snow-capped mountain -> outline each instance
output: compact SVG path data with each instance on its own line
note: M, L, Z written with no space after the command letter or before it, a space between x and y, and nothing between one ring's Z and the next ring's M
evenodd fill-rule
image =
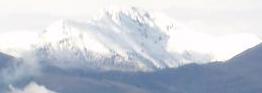
M27 38L31 43L25 42L22 37L20 41L12 40L15 42L21 42L20 46L24 46L27 52L19 53L14 50L14 54L22 54L21 59L19 57L17 62L9 62L15 58L0 52L0 93L10 93L9 90L16 92L25 92L33 90L52 92L63 93L81 93L85 92L98 93L170 93L260 93L262 90L261 72L262 44L247 50L227 61L223 62L215 62L198 65L200 63L208 62L213 59L210 51L215 53L220 53L220 51L229 51L234 50L233 54L242 52L238 50L247 49L261 41L256 38L249 35L221 38L217 40L212 37L197 33L189 33L173 20L133 7L125 8L111 8L104 11L94 19L86 22L80 22L68 20L60 20L49 26L35 38ZM0 50L3 45L7 49L11 47L5 45L9 42L9 39L0 41ZM169 44L173 44L175 51L169 51ZM16 34L16 37L24 35ZM151 72L139 72L141 71L153 71ZM227 54L225 58L230 58ZM172 43L173 41L180 43ZM224 56L224 53L219 54ZM34 39L34 43L31 39Z
M11 54L13 56L23 58L23 54L35 53L38 60L48 64L66 68L82 68L108 70L135 71L139 70L148 71L158 69L178 67L178 66L193 63L207 63L215 60L222 61L226 60L248 48L252 47L261 41L261 40L252 35L245 35L247 34L221 37L212 37L205 34L192 31L178 22L166 16L154 12L150 12L134 7L113 7L104 10L100 15L91 20L81 22L69 20L61 20L54 23L49 26L41 33L37 35L34 33L10 33L5 35L1 35L0 44L0 49L5 53ZM233 43L234 45L227 46Z
M40 36L40 43L37 47L37 52L41 57L41 59L48 60L47 62L52 62L60 65L73 67L76 66L80 66L92 68L98 68L106 70L118 69L125 70L151 70L156 68L160 68L173 67L178 65L178 61L171 55L165 50L166 44L169 37L167 33L162 30L156 25L154 20L149 13L142 10L132 7L127 9L119 10L110 10L106 11L98 18L89 22L85 23L61 20L49 26Z
M161 22L167 25L159 24L159 17L146 11L133 7L127 7L129 8L111 9L106 10L93 20L84 23L72 21L62 20L55 23L49 26L44 32L40 34L40 39L37 45L36 50L39 57L42 61L51 62L57 66L70 67L79 67L97 68L105 70L141 70L145 71L164 68L176 67L185 62L189 63L195 61L193 53L187 52L186 54L180 55L173 53L168 52L166 48L170 36L170 32L175 30L175 24L171 22ZM199 61L210 61L205 59Z
M194 36L183 28L179 23L166 16L161 15L157 13L153 13L134 7L125 7L123 8L112 8L106 9L92 20L85 22L80 22L69 20L61 20L56 22L45 29L39 36L39 40L35 48L37 56L41 61L44 61L60 67L70 67L77 68L81 67L86 68L108 70L136 71L137 70L148 71L157 69L177 67L181 65L192 63L206 63L215 59L212 53L215 52L204 48L213 45L221 45L224 43L215 42L219 40L209 38L210 42L194 41L200 38L207 38L203 35L198 33L193 33ZM260 40L252 38L251 42L245 47L250 47L257 43ZM175 51L170 51L170 46L175 47ZM197 48L192 50L190 46L196 46ZM209 50L206 52L202 52L197 50ZM225 44L232 43L223 41ZM186 47L185 49L181 49L182 47ZM236 47L238 49L244 49ZM214 50L218 50L215 47Z

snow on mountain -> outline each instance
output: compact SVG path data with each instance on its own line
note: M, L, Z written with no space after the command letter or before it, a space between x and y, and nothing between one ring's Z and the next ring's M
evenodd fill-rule
M41 76L37 76L33 77L27 81L22 82L24 86L33 81L51 90L61 93L92 92L96 93L100 92L117 93L129 93L133 92L146 93L158 93L162 92L169 93L259 93L262 91L261 84L262 86L261 75L261 65L259 65L261 57L260 53L262 48L261 44L244 52L233 58L227 62L223 63L214 63L198 65L196 64L191 64L185 65L175 69L164 69L152 72L146 72L148 73L140 72L124 72L120 71L98 72L95 73L86 71L87 72L82 72L78 70L72 71L62 70L58 68L46 68L43 71ZM22 89L17 86L22 84L16 83L18 84L12 84L15 88ZM27 91L27 88L23 89Z
M215 37L210 35L197 32L166 16L160 13L150 12L134 7L111 7L101 12L99 16L96 16L93 20L89 20L86 22L80 22L69 20L61 20L54 23L49 26L40 34L36 34L33 32L16 32L5 34L1 34L0 45L0 49L4 52L16 57L21 57L28 52L35 52L40 61L44 61L53 65L68 68L80 68L78 67L86 68L108 70L130 70L134 71L141 70L146 71L165 68L175 67L186 64L193 63L207 63L211 61L224 61L241 52L261 42L256 36L245 34L231 35L219 37Z
M105 10L98 16L94 19L87 22L79 22L68 20L61 20L49 26L44 32L40 34L40 38L39 42L36 46L37 55L40 56L41 61L46 61L58 66L65 67L78 67L107 70L141 70L146 71L150 70L174 67L185 64L194 63L206 63L215 60L219 60L219 58L225 60L247 48L251 47L255 44L261 41L255 38L246 41L253 41L243 48L233 47L238 49L238 50L228 53L228 51L221 52L215 50L222 50L228 48L218 49L225 44L234 43L240 37L234 38L229 38L228 42L223 38L219 39L200 33L191 31L170 18L157 13L153 13L134 7L125 7L123 8L109 8ZM225 53L230 54L225 57L223 56ZM243 45L243 43L239 43L238 45Z
M155 24L154 19L150 17L151 15L145 11L132 7L127 9L110 11L112 10L106 11L98 18L87 23L83 23L63 20L55 23L48 27L40 36L40 43L37 49L38 53L42 57L44 57L40 59L49 59L53 61L56 60L59 65L75 66L79 66L78 62L86 66L96 67L97 64L99 69L119 69L138 70L136 68L144 70L151 70L156 68L160 68L173 67L178 65L178 61L166 51L165 47L169 36L165 32L161 31L157 25ZM99 66L99 64L103 64L103 66ZM63 62L68 62L66 64Z
M26 46L20 49L25 49L36 54L32 56L23 54L21 62L10 62L15 64L7 66L6 73L3 69L4 74L0 73L1 80L0 83L0 92L6 93L6 90L11 89L11 92L45 91L49 93L49 89L61 93L91 92L95 93L99 92L120 93L158 93L162 92L167 93L260 93L262 88L260 60L261 62L262 44L247 50L224 63L210 63L199 65L197 64L207 62L213 59L212 57L214 53L216 58L228 58L240 52L257 44L260 40L253 36L244 34L242 35L219 37L219 38L185 29L174 21L160 15L152 13L132 7L121 9L109 9L103 12L96 19L85 22L79 22L68 20L61 20L56 22L48 27L35 38L27 38L29 42L24 42L23 37L19 42L12 37L10 38L19 43L16 47L21 46ZM12 57L5 54L0 53L0 69L7 64ZM1 41L0 48L7 47L3 41L8 42L9 38ZM158 69L155 71L146 73L142 72L124 72L127 71L150 71ZM26 37L26 34L14 34L14 36ZM106 70L106 72L97 72L93 73L92 70ZM38 59L34 60L35 55ZM174 69L171 68L181 66ZM13 35L9 34L7 37ZM221 56L225 54L230 55ZM35 81L32 83L28 82Z

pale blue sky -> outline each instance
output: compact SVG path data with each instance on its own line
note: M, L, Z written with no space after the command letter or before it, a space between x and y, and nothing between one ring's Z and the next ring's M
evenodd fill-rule
M242 32L249 33L253 33L261 37L262 37L262 29L260 25L262 24L262 0L0 0L0 13L1 11L0 20L0 31L11 31L25 29L36 30L34 29L40 30L42 29L52 22L61 18L78 19L82 20L94 15L97 11L109 6L114 5L128 5L137 6L144 9L149 10L158 11L162 12L175 19L181 22L198 31L216 35L225 34L237 33Z

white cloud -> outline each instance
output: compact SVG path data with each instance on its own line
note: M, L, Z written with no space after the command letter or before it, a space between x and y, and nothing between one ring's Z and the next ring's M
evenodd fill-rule
M10 86L10 92L8 93L57 93L55 92L50 90L45 87L45 86L40 85L36 84L38 83L32 82L30 83L23 88L25 89L20 89L16 88L11 85Z
M36 42L38 35L38 33L36 33L33 31L12 31L10 32L2 32L0 35L0 51L1 51L8 54L13 56L20 57L23 52L26 51L30 50L32 47L31 45L35 42Z
M181 28L176 30L178 31L174 31L168 43L168 50L171 52L175 52L182 53L186 51L191 51L199 53L204 54L212 55L214 61L225 61L249 48L253 47L258 44L261 43L262 40L260 39L255 35L247 33L242 33L226 35L219 36L215 36L199 32L192 30L185 29L183 27Z

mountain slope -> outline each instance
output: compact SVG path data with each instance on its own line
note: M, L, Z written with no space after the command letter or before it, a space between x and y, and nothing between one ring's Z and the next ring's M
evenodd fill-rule
M232 73L236 73L238 75L247 78L251 83L251 81L255 83L253 84L257 84L262 85L262 81L261 81L260 77L262 77L262 71L261 73L262 67L261 69L262 55L262 44L260 44L243 52L229 60L226 66L228 67L226 68L232 72Z
M152 72L123 72L119 71L99 72L92 72L86 71L82 72L77 70L75 71L70 71L62 70L58 68L46 68L41 76L37 77L33 77L32 80L40 84L44 85L50 89L55 91L64 93L87 92L93 92L98 93L102 92L115 93L128 93L132 92L151 93L159 93L163 92L168 93L260 93L262 88L261 87L262 83L260 77L261 77L261 73L248 72L253 74L246 73L243 76L243 72L235 72L242 69L234 67L238 64L235 64L234 66L227 63L211 63L209 64L200 65L196 64L191 64L182 66L175 69L164 69ZM248 68L252 69L252 67L248 67ZM261 70L256 71L260 72Z
M228 61L231 62L236 62L240 63L244 62L248 64L259 64L259 63L262 59L262 54L261 56L262 52L262 44L259 44L254 47L249 49L247 49L247 50L243 52L238 55L237 55Z

